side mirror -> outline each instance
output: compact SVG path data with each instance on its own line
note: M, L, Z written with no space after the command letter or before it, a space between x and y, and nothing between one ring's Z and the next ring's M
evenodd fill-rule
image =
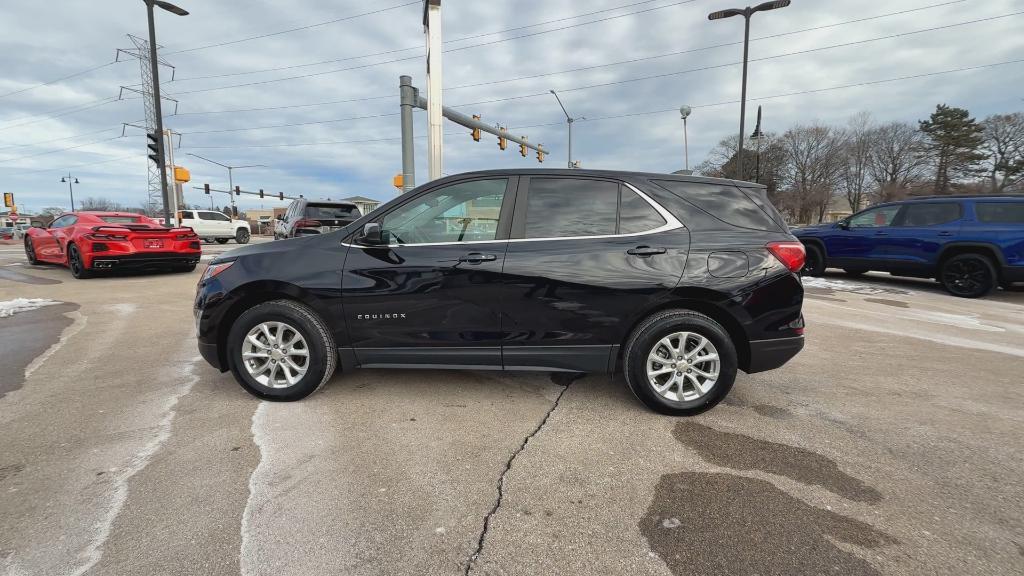
M838 223L838 227L844 230L849 230L850 226L849 220L842 220Z
M361 244L368 245L386 245L389 241L389 234L382 230L380 223L371 222L364 225L361 235L358 240Z

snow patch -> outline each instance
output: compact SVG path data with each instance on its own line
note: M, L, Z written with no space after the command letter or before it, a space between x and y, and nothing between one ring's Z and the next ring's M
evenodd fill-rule
M821 277L812 277L804 276L801 281L805 287L810 287L822 289L866 295L877 295L888 294L911 295L913 292L901 289L885 287L880 287L859 283L836 279Z
M261 473L261 468L265 468L264 457L266 452L265 448L268 440L266 417L268 401L261 401L252 415L251 434L260 456L260 459L250 476L248 485L249 489L249 495L243 513L241 525L241 543L239 556L240 564L240 573L244 576L260 573L258 564L251 540L250 527L253 522L252 516L255 503L254 497L257 489L257 478Z
M63 347L68 340L79 332L85 327L86 319L78 310L65 313L65 316L72 319L73 323L63 330L59 340L53 344L45 351L37 357L25 368L24 375L25 381L48 359L61 348Z
M6 301L0 301L0 318L9 317L16 313L24 312L38 309L47 306L61 304L61 302L49 299L41 298L15 298L17 299Z
M107 305L105 308L121 316L125 316L130 314L134 312L138 309L138 305L134 303L121 303L119 304L115 304Z

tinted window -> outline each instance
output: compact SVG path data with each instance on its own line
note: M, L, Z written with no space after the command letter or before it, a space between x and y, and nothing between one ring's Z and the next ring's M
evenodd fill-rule
M321 220L321 219L332 220L339 219L354 220L360 216L359 210L355 206L349 205L319 204L311 204L306 205L304 216L305 218Z
M742 191L770 217L784 229L788 228L785 220L768 198L766 189L760 188L743 188Z
M224 214L217 212L198 212L199 219L203 220L216 221L228 221L231 219Z
M429 192L387 214L382 220L382 229L391 235L391 243L406 244L494 240L496 238L501 206L507 186L507 179L492 179L458 183Z
M182 211L178 214L180 214L180 219L185 220L194 219L194 213L191 211Z
M666 224L664 218L645 200L628 188L622 186L621 193L619 220L619 233L624 234L644 232L657 228Z
M989 223L1011 223L1024 224L1024 202L980 202L976 204L975 208L979 221Z
M584 179L558 178L531 178L529 189L526 220L526 238L544 238L607 235L615 235L619 184L612 182Z
M866 228L890 226L901 207L900 205L891 205L867 210L851 217L849 223L849 228Z
M952 201L951 203L911 203L906 205L902 219L902 226L929 226L953 222L961 217L961 205Z
M73 215L67 215L59 218L51 223L51 228L61 228L69 226L73 224L77 221L77 217Z
M693 204L705 212L731 225L748 229L777 231L781 226L736 186L676 181L654 181L654 182Z
M100 218L103 222L110 223L140 223L141 221L138 216L101 216Z

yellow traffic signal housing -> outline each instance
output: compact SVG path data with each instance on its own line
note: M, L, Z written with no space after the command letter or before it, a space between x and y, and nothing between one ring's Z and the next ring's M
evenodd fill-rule
M3 193L4 202L4 206L10 208L15 206L14 201L14 194L10 192Z
M481 139L481 132L480 128L474 128L471 133L474 141L479 142ZM480 115L472 115L473 119L478 121L482 120Z
M520 147L520 152L522 157L526 157L528 152L527 151L528 149L526 144L521 142ZM526 138L527 137L523 136L521 137L525 142Z
M401 190L404 186L404 175L400 173L393 176L393 186Z
M543 163L545 153L540 149L541 147L539 144L538 147L537 156L538 162Z
M507 139L503 134L507 132L505 128L501 128L499 129L502 134L499 138L498 145L501 150L506 150L507 146Z
M176 182L181 183L186 183L190 181L190 172L187 168L179 166L174 166L174 178Z

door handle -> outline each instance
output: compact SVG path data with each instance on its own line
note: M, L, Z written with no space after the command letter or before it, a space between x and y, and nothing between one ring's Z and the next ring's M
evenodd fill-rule
M948 231L938 232L938 236L943 237L948 237L953 236L953 233Z
M877 236L888 236L889 234L888 232L880 231L879 231L874 234Z
M638 246L638 247L627 250L627 254L644 257L660 254L664 254L667 250L664 248L657 248L646 246Z
M472 264L478 264L484 262L494 261L498 258L493 254L487 254L477 253L473 253L465 254L459 258L459 262L466 262Z

